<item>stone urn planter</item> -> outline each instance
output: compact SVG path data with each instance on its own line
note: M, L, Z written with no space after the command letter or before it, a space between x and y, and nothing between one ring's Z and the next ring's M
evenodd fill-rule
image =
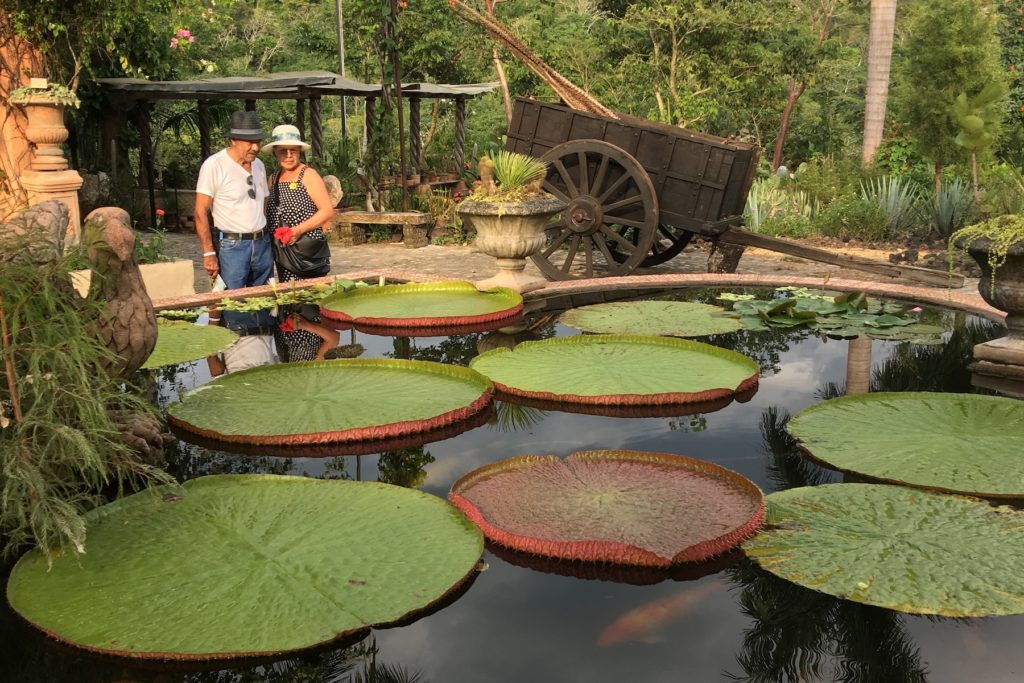
M476 231L475 245L478 250L497 259L498 272L495 276L476 283L478 288L506 287L521 293L543 288L547 281L524 273L526 258L540 251L545 243L545 227L555 215L566 208L566 203L551 196L543 196L538 198L519 201L492 201L466 200L459 204L457 209L463 221Z
M1006 336L975 346L974 353L975 359L991 364L1004 364L1024 367L1024 216L1003 216L955 233L951 239L951 245L964 249L977 262L982 272L978 287L979 294L989 305L1007 313L1005 321L1008 331ZM997 240L995 231L1002 231ZM985 236L985 231L990 231L991 237Z
M35 171L63 171L69 167L61 146L68 139L69 133L64 123L64 105L44 92L33 94L12 98L12 102L22 108L25 113L28 124L24 132L26 137L35 147L30 168Z

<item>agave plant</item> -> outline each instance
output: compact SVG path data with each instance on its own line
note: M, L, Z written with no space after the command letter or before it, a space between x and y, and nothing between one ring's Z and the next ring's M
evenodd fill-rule
M547 163L533 157L519 153L501 150L493 158L495 178L503 191L510 191L521 189L544 178L547 171Z
M860 195L866 201L876 204L884 209L890 234L895 235L905 234L914 223L919 209L921 190L912 180L901 176L881 176L860 184Z
M761 232L766 221L779 219L794 215L809 219L814 216L818 208L818 203L808 192L800 190L787 190L781 187L776 178L771 177L754 181L749 191L745 209L745 222L748 229L754 232Z
M973 201L969 186L962 179L955 179L942 185L933 199L931 210L933 224L936 230L942 237L947 238L955 231L963 226L973 205Z

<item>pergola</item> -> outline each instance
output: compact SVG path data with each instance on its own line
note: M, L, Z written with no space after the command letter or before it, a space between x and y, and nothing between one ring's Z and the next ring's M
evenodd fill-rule
M159 100L195 100L198 107L201 155L203 160L211 154L209 104L210 100L244 100L246 110L256 110L256 100L277 99L294 99L296 103L295 124L305 137L306 111L308 105L312 156L323 157L323 131L320 112L321 98L325 96L352 96L366 98L365 128L368 140L373 135L375 104L383 93L383 86L359 82L328 71L308 71L237 77L221 77L182 81L154 81L126 78L107 78L98 80L112 104L123 105L129 102L147 102ZM454 157L458 169L464 163L466 101L470 98L497 88L496 82L458 85L422 83L402 84L403 95L409 100L409 150L411 173L419 174L423 166L420 136L420 104L422 99L450 99L455 101L456 120ZM135 123L140 133L142 163L147 177L151 212L155 211L155 173L149 107L138 107ZM379 181L379 167L370 169L375 183Z

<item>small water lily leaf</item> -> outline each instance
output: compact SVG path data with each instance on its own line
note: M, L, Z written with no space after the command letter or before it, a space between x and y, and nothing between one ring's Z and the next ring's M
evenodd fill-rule
M671 301L634 301L598 304L571 309L562 315L560 320L563 324L592 333L693 337L730 332L741 329L742 325L736 318L717 316L724 311L719 307L698 303Z
M59 640L97 652L137 658L214 659L276 654L310 647L378 625L387 625L434 604L471 576L483 552L482 534L457 509L433 495L386 484L265 475L220 475L194 479L179 487L140 492L89 512L87 553L54 557L52 569L38 550L23 555L12 572L6 589L9 602L22 617Z
M865 484L830 484L779 491L766 497L768 510L764 530L743 545L744 552L769 572L800 585L849 600L905 612L956 617L975 617L1024 613L1024 576L1019 569L1024 560L1024 513L1007 507L996 508L978 499L940 494L896 486Z
M355 289L335 293L321 300L321 316L334 321L356 323L377 328L393 326L405 329L413 327L450 327L491 322L508 322L521 318L523 303L521 295L511 289L499 288L484 292L479 290L470 282L453 281L432 283L415 283Z
M711 463L675 455L639 451L605 450L573 453L564 460L553 456L526 455L507 459L477 469L454 482L449 497L495 543L538 555L580 561L664 567L683 562L700 561L723 553L752 535L761 524L764 512L762 492L743 476Z
M197 360L219 353L233 344L239 338L236 333L224 327L209 325L196 325L183 321L157 319L157 344L142 368L150 369Z
M555 401L611 405L662 405L715 400L754 388L757 384L759 371L755 362L738 353L694 341L664 337L613 335L583 335L520 343L512 350L501 348L486 352L471 360L470 367L489 377L502 392L509 395Z
M325 444L393 438L448 426L470 418L489 407L494 388L486 378L468 368L425 361L381 359L346 359L263 366L222 376L193 391L168 407L168 418L176 428L211 439L236 443L275 445Z
M900 392L896 393L874 393L838 398L805 409L789 422L788 430L814 459L830 467L883 481L990 498L1024 498L1024 403L1013 399L983 395Z

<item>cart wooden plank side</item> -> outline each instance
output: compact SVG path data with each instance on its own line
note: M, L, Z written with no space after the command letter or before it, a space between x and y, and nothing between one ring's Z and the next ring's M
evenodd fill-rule
M743 211L760 152L756 146L624 115L619 120L521 97L516 102L505 148L544 159L552 163L544 189L566 200L570 206L549 228L549 244L534 260L547 276L557 279L594 276L596 262L607 275L623 275L639 266L655 265L675 257L696 233L711 238L743 222Z

